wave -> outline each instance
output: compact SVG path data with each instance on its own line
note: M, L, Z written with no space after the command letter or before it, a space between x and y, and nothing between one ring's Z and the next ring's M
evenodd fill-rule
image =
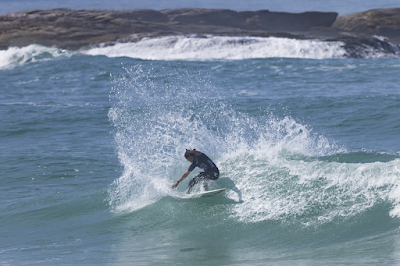
M0 50L0 69L8 69L34 62L45 61L64 56L70 56L75 53L70 51L62 49L45 47L40 45L33 44L25 47L11 47L6 50Z
M285 58L318 59L357 58L377 58L398 56L400 53L400 47L378 38L368 40L344 39L343 41L305 40L271 37L242 37L210 36L169 36L154 38L144 38L136 42L124 43L118 43L112 46L96 47L89 49L85 53L91 55L104 55L108 57L128 57L146 60L236 60L270 58Z
M218 96L218 89L206 79L186 68L159 71L162 66L138 66L126 68L126 75L115 77L111 97L113 105L108 114L113 125L117 153L124 170L122 176L113 182L108 191L110 205L115 212L129 212L144 208L168 196L180 197L186 188L183 182L177 190L172 190L171 186L188 166L183 157L184 148L195 148L205 152L215 160L221 171L221 178L212 185L228 187L227 197L237 203L230 210L229 217L240 222L251 223L275 220L287 222L299 222L306 227L327 223L340 219L348 219L364 213L383 202L391 206L389 215L400 218L400 157L395 154L385 156L366 152L350 152L320 134L314 133L312 129L290 117L276 117L272 112L264 111L256 115L243 113L224 103L224 99ZM354 157L363 158L361 162Z
M93 56L124 57L146 60L192 60L196 61L217 60L237 60L271 58L327 59L348 58L375 58L395 56L400 55L400 48L382 40L359 42L355 40L335 41L311 40L305 40L271 37L248 37L210 36L200 36L167 36L155 38L144 38L136 42L118 43L109 46L103 45L76 52L67 50L33 44L26 47L11 47L6 50L0 51L0 69L7 69L35 62L40 62L62 57L69 57L75 54L84 54Z
M144 38L137 42L131 43L118 43L113 46L99 47L90 49L84 53L91 55L104 55L110 57L128 57L147 60L236 60L260 58L301 58L312 59L345 58L346 52L342 42L327 42L316 40L301 40L271 37L267 38L257 37L238 37L216 36L205 36L201 37L195 36L168 36L156 38Z
M329 162L318 160L309 161L281 156L274 156L272 160L261 155L264 148L260 151L253 150L240 153L225 159L225 172L233 180L240 191L243 203L235 206L234 211L231 215L244 222L257 222L269 220L276 220L289 222L300 221L305 226L314 226L334 221L334 220L351 218L364 213L375 206L385 202L393 206L389 214L394 217L400 217L399 177L400 158L387 162L358 163L336 162ZM243 172L243 168L248 168L248 171ZM233 192L231 196L236 196Z

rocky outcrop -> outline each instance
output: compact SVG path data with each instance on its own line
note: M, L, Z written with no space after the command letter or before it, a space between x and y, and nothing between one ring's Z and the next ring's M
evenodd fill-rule
M86 45L111 41L115 41L121 38L128 36L133 33L139 33L168 30L162 23L165 19L163 15L158 12L152 11L140 11L132 13L126 12L115 12L87 10L54 9L56 10L37 10L7 14L0 16L0 47L3 49L10 46L25 46L31 44L39 44L47 46L54 46L62 48L77 49ZM144 23L141 20L142 16L146 18L148 22Z
M342 41L349 57L364 57L368 53L381 52L385 54L400 54L400 47L392 43L400 43L400 8L374 10L338 17L336 12L313 12L295 13L273 12L266 10L237 12L232 10L187 8L188 9L146 10L129 10L121 11L99 10L74 10L68 9L34 10L0 15L0 49L6 49L11 46L26 46L32 44L38 44L74 50L80 49L93 45L105 45L117 42L132 42L137 41L144 37L155 37L169 35L191 34L202 35L257 36L266 37L272 36L301 39L316 39L328 41ZM386 36L377 38L373 35Z
M178 34L201 34L252 35L269 36L279 32L291 32L306 31L315 27L331 27L338 14L333 12L328 13L320 12L308 12L296 14L292 13L272 12L266 10L258 11L238 12L230 10L200 9L182 9L157 11L153 10L110 11L102 10L73 10L69 9L35 10L0 15L0 48L5 49L10 46L25 46L33 43L49 46L56 46L61 48L76 49L92 44L120 41L128 38L132 35L149 34L153 35Z
M373 35L377 35L384 36L388 38L393 42L400 43L400 8L392 8L390 9L379 9L371 10L363 12L351 14L339 17L335 22L332 27L336 29L343 30L351 32L358 32Z
M235 28L242 30L260 30L272 32L287 32L306 31L314 27L331 27L335 20L338 14L334 12L313 12L295 13L271 12L267 10L238 12L230 10L196 9L179 9L177 10L164 10L160 12L165 14L172 23L176 22L187 25L211 25L221 27Z

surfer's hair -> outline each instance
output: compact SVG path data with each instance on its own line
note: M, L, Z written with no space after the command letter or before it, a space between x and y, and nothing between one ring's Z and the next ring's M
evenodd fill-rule
M186 159L191 156L195 156L196 155L189 150L186 150L185 154L184 155Z

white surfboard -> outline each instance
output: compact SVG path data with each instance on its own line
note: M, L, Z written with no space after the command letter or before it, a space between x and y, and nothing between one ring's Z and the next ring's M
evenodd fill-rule
M222 189L218 189L207 191L202 192L191 195L189 196L193 198L205 197L209 197L217 195L222 195L226 190L226 188L220 188Z

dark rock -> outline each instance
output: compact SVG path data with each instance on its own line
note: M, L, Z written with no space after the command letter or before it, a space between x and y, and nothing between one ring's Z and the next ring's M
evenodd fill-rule
M337 18L338 14L334 12L307 12L296 14L297 13L270 12L267 10L262 10L253 12L252 16L246 12L244 15L246 16L246 25L250 28L255 28L262 29L268 31L274 32L285 31L292 32L307 31L314 27L331 27L333 23Z
M343 36L325 41L335 41L335 42L339 41L344 43L343 47L346 52L345 56L349 58L364 58L384 56L396 56L400 54L400 48L399 46L377 38L365 36L353 37L355 36Z
M353 32L359 32L374 35L379 35L387 37L394 43L400 43L400 8L392 8L390 9L378 9L357 13L341 16L336 20L332 27L338 29Z
M271 12L267 10L238 12L224 9L210 9L188 8L186 9L170 9L158 11L152 10L127 10L123 11L59 9L47 10L32 10L0 15L0 49L6 49L11 46L26 46L32 44L38 44L74 50L83 48L92 45L110 45L116 42L136 42L145 37L153 37L173 35L194 34L198 36L207 35L278 37L297 39L316 39L330 41L341 41L349 57L364 57L371 53L400 54L399 46L393 45L383 38L376 38L371 35L382 35L388 37L393 42L400 38L400 9L382 9L347 15L337 18L337 12L313 12L295 13Z
M337 17L337 13L307 12L299 14L276 12L271 12L267 10L240 12L229 10L201 9L193 8L189 9L161 10L163 11L147 10L113 11L101 10L73 10L69 9L33 10L0 15L0 49L6 49L10 46L26 46L33 43L49 46L56 46L61 48L76 49L93 44L130 40L130 36L134 34L143 36L169 33L178 34L199 34L269 36L286 34L278 32L290 32L285 35L292 35L297 32L310 30L314 27L330 27Z
M243 19L239 17L237 12L230 10L201 9L195 8L188 9L163 10L162 13L166 15L169 19L170 23L175 24L184 24L188 25L192 24L203 25L210 25L228 27L235 27L239 28L243 27L244 23Z

